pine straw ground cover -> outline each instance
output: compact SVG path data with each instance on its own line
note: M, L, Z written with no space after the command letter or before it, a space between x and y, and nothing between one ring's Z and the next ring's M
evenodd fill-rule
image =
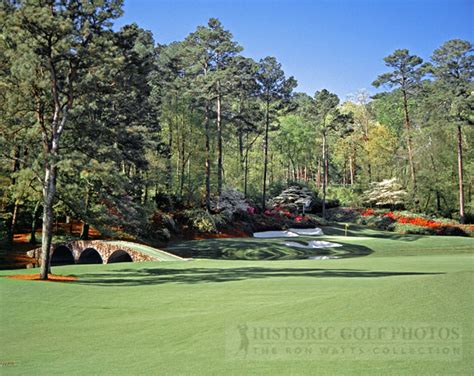
M76 281L77 279L76 277L72 276L64 276L52 274L48 274L48 280L41 280L40 278L40 274L15 274L17 275L12 275L4 276L4 278L14 279L21 280L39 281L56 282L67 282Z

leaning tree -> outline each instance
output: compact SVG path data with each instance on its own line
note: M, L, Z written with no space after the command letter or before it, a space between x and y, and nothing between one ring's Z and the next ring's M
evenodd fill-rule
M5 19L3 38L8 40L8 64L16 68L10 71L34 104L35 126L41 136L42 152L42 175L43 215L41 268L40 275L41 279L47 279L50 266L50 251L52 238L53 208L56 196L56 184L61 156L61 136L76 124L68 121L76 101L83 94L81 83L85 77L93 76L98 72L95 68L108 58L108 53L113 47L110 42L111 20L121 15L121 0L92 0L85 2L74 0L25 0L15 1L9 0L10 7Z

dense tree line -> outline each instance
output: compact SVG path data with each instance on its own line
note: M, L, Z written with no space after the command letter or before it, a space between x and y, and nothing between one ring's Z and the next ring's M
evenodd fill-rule
M342 104L336 95L324 89L312 96L295 92L296 79L286 76L276 57L265 57L258 61L244 56L242 47L217 19L210 19L207 25L198 27L183 40L164 45L157 44L149 32L132 23L114 32L111 21L121 15L121 0L89 1L11 1L2 2L0 17L0 183L2 222L7 237L11 241L20 218L31 223L32 242L42 209L42 248L49 249L54 218L72 217L83 222L82 238L87 238L90 224L105 232L117 226L136 234L144 230L143 224L163 198L184 206L202 206L210 210L213 197L219 198L225 187L237 188L262 208L274 192L293 181L311 185L324 198L336 198L346 205L363 205L363 192L373 182L396 177L410 192L407 208L450 216L457 214L461 220L472 210L472 173L474 159L471 148L474 98L472 45L468 41L450 40L435 50L428 63L406 50L398 50L385 58L388 72L375 78L374 85L390 90L371 97L363 90ZM43 252L43 266L48 264L48 252Z

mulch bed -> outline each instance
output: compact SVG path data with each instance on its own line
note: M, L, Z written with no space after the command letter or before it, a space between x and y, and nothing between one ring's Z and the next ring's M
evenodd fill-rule
M4 278L6 278L22 280L47 281L54 282L70 282L75 281L78 279L76 277L70 276L65 276L50 274L48 276L48 280L41 280L39 274L20 274L16 275L4 276Z

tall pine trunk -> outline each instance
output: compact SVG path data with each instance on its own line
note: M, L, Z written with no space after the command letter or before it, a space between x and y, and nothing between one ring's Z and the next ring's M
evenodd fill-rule
M319 158L318 157L317 166L316 180L316 184L318 191L321 187L321 159Z
M180 176L179 191L179 195L182 199L183 195L185 179L185 175L186 165L189 158L189 155L186 159L185 141L184 134L181 141L181 152L180 150L181 156Z
M350 179L350 184L353 185L354 183L354 159L352 155L350 155L349 160Z
M457 129L457 149L458 169L458 173L459 195L459 206L460 222L464 224L465 218L464 198L463 181L463 165L462 142L462 131L461 124L458 124Z
M267 185L268 151L268 144L269 122L269 104L268 99L266 103L265 120L265 127L264 150L264 162L263 181L263 185L262 200L261 205L262 203L262 209L265 210L266 204L266 191Z
M168 144L168 148L166 158L167 158L166 163L167 183L167 193L170 194L172 190L173 182L173 176L172 157L173 135L173 130L171 116L169 119L169 125Z
M248 133L246 136L246 146L245 150L244 167L244 197L247 198L248 192L248 182L249 160L249 154L251 147L251 145L249 145L248 138Z
M413 195L416 199L417 183L416 174L414 162L412 142L411 131L411 127L408 108L408 102L406 90L402 89L403 96L404 118L404 122L406 131L407 145L407 149L409 162L411 178L413 186Z
M322 216L325 220L326 216L326 200L327 178L327 169L328 163L327 165L326 138L326 134L324 130L323 132L322 148L323 158L323 174L322 189L323 193L322 204Z
M210 139L209 112L209 107L210 106L206 105L205 112L205 154L206 158L205 163L205 185L206 189L205 198L205 204L208 211L210 210L210 187L211 165Z
M222 144L222 132L221 109L221 96L219 93L217 96L216 111L217 120L216 118L217 135L218 160L217 167L217 189L218 195L219 201L222 193L223 175L223 167ZM220 88L219 82L217 83L218 93Z
M16 219L18 208L18 202L16 199L12 206L10 203L7 207L11 214L10 220L7 226L7 243L13 243L16 224ZM18 146L14 148L13 156L13 160L11 180L11 186L14 186L16 183L15 173L19 170L20 166L19 160L20 154L20 150Z
M239 130L238 133L239 156L239 164L240 172L241 174L245 174L245 161L244 152L243 135L241 130ZM243 190L245 190L245 180L243 183Z

